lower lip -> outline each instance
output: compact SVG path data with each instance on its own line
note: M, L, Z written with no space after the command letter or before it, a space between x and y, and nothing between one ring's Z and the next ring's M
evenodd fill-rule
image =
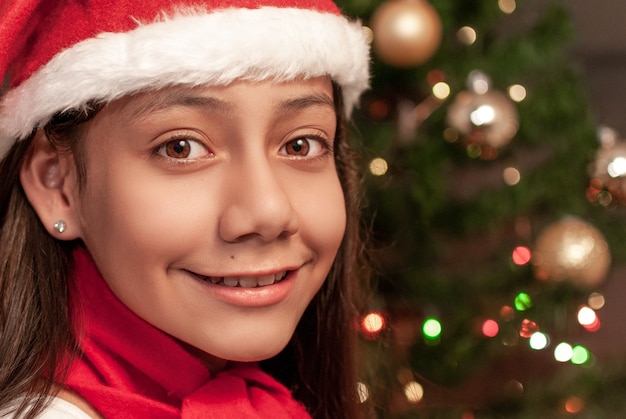
M204 289L208 291L215 297L229 304L244 307L261 307L274 305L284 300L289 294L294 284L298 271L290 271L286 277L279 282L272 285L251 288L239 287L230 287L223 285L218 285L201 279L190 273L194 279L202 285Z

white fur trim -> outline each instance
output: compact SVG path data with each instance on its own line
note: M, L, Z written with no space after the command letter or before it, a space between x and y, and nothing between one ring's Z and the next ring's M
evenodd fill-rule
M104 33L81 42L60 53L22 84L7 93L0 103L0 158L15 141L29 136L33 130L46 124L55 113L84 105L91 100L111 101L140 90L157 89L177 84L196 85L225 85L237 79L254 80L287 80L328 75L342 87L346 114L350 113L369 83L369 47L359 23L348 21L345 17L311 10L267 7L258 9L226 9L199 15L180 15L138 27L127 33Z

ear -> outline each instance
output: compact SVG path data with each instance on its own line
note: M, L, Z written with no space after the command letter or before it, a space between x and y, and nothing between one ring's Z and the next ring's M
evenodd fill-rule
M33 139L28 153L22 165L20 173L20 179L24 192L46 230L54 237L61 240L72 240L81 237L79 210L79 201L76 171L72 155L58 152L52 147L44 131L39 130ZM65 224L65 229L61 232L55 227L55 223L62 220Z

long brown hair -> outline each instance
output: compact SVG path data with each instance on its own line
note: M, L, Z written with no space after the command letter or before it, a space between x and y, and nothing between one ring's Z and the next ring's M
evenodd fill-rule
M0 414L12 407L17 408L17 415L32 418L44 409L55 378L63 377L66 371L62 361L75 347L68 315L68 289L72 265L71 252L79 243L58 241L48 234L26 198L19 181L19 173L33 137L15 144L0 165ZM334 86L338 126L335 153L337 171L344 191L347 215L346 233L328 278L305 312L289 345L277 356L262 363L262 367L291 388L296 398L306 405L314 418L357 418L359 409L356 394L356 369L355 365L356 339L353 325L360 308L358 295L365 287L368 277L364 256L359 214L360 190L355 154L349 144L339 88ZM77 166L79 186L84 185L87 171L82 162L82 141L85 124L101 107L93 104L87 111L72 111L59 114L45 128L47 136L57 151L72 153Z
M0 163L0 382L0 413L4 414L13 407L17 416L31 418L44 408L47 397L51 392L55 377L63 377L65 370L61 361L75 347L68 316L68 281L71 269L71 253L76 243L55 240L48 234L27 199L21 186L19 175L22 164L29 151L34 134L30 138L16 143ZM50 142L56 147L63 147L68 151L77 149L82 131L82 123L91 117L90 112L67 112L56 116L46 129L49 138L59 140Z
M340 89L335 84L334 93L338 127L334 151L336 168L344 193L347 218L346 234L326 281L305 312L289 346L278 356L264 363L272 373L293 389L294 395L306 405L314 418L356 418L362 416L357 393L356 355L357 351L356 323L369 291L369 266L366 259L365 238L360 214L361 210L362 190L358 167L359 155L349 142L347 124L343 116Z

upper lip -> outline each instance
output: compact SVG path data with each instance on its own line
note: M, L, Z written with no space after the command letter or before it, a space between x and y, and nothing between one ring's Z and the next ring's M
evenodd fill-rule
M235 271L228 273L225 272L221 273L205 273L201 271L196 271L192 269L183 269L189 272L206 278L214 278L237 277L259 277L271 275L281 274L285 272L293 271L299 269L301 265L293 265L288 267L264 269L256 271L240 272L235 272Z

